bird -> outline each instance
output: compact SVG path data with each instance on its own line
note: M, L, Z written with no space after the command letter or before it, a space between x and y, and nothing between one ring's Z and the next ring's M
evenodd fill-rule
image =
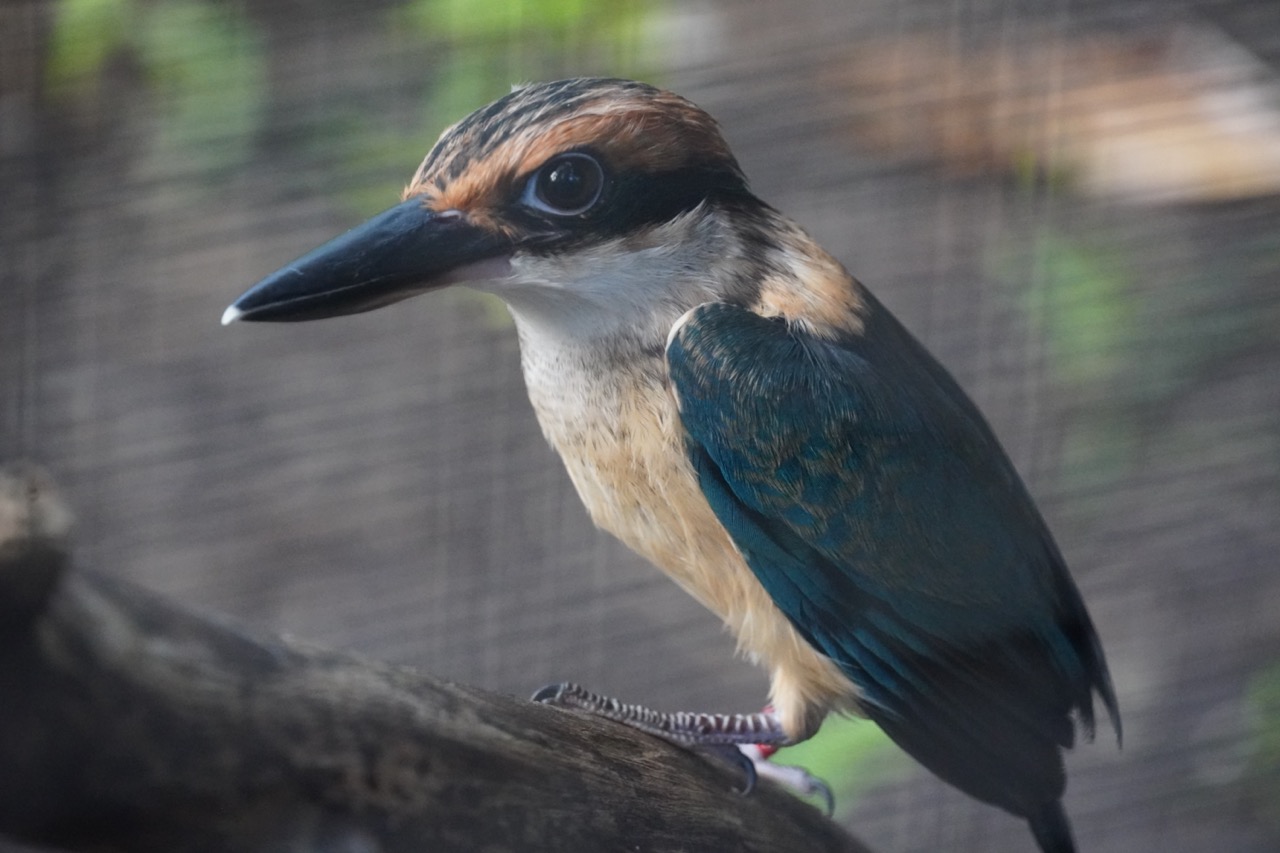
M644 83L605 77L521 85L442 131L395 205L263 279L231 304L222 321L310 321L376 309L454 284L497 295L513 315L528 395L542 431L559 456L592 520L659 568L727 625L743 654L769 674L769 706L750 714L664 713L620 702L567 682L539 692L537 700L594 711L680 743L776 747L809 739L832 712L868 717L917 762L962 792L1025 819L1041 851L1064 853L1077 849L1062 801L1066 782L1063 752L1095 730L1094 697L1100 698L1120 742L1119 707L1096 629L1048 526L989 424L957 382L861 282L796 223L754 195L716 120L690 100Z

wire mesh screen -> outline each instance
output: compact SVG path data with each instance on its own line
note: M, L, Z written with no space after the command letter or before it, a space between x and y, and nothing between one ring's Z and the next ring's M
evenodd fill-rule
M0 6L0 457L34 457L53 469L78 511L77 559L205 611L517 695L565 677L656 708L751 711L765 699L765 676L739 660L717 621L636 556L592 528L555 456L542 439L523 390L515 333L501 305L460 290L329 323L220 328L222 308L261 276L393 202L440 129L521 81L582 74L641 77L685 94L716 115L759 195L803 224L923 340L982 406L1040 503L1100 628L1126 721L1122 752L1108 729L1069 756L1068 805L1082 850L1276 850L1280 837L1280 357L1280 7L1266 0L1197 3L785 2L469 3L419 0L365 4L195 0L48 1ZM833 734L853 758L821 767L842 794L838 818L877 851L1028 849L1023 823L967 799L862 735Z

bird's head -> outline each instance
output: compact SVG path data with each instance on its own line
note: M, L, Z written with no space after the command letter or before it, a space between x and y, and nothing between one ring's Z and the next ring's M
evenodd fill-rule
M368 311L438 287L461 283L500 295L521 320L586 333L612 334L625 327L648 338L647 325L664 335L673 318L699 302L721 297L753 277L740 269L762 254L741 226L768 209L748 192L744 176L711 116L680 96L636 82L606 79L578 79L520 87L445 130L407 187L402 202L264 279L226 310L224 324L236 320L296 321Z

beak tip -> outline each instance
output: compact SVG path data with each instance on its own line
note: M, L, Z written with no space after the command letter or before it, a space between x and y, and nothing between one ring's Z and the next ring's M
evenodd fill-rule
M226 309L221 319L221 325L226 326L240 319L245 313L233 304Z

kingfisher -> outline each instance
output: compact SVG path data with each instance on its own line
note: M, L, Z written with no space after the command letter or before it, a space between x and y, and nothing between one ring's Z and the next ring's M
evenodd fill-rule
M444 130L394 206L263 279L228 307L222 322L311 320L367 311L446 286L461 285L501 297L514 319L528 394L540 424L595 523L638 552L724 621L744 655L767 670L771 683L766 711L740 714L661 713L565 684L539 691L535 699L599 713L680 743L774 747L804 741L834 712L867 716L919 763L956 788L1025 819L1044 853L1076 850L1062 798L1066 783L1063 756L1079 732L1094 737L1096 693L1120 739L1118 704L1096 630L1045 521L983 416L954 379L870 292L798 225L755 196L713 117L679 95L631 80L584 78L521 86Z

